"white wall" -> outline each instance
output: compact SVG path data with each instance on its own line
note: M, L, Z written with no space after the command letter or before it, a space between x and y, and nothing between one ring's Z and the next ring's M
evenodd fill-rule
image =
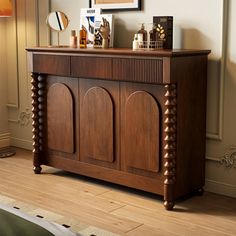
M6 22L5 18L0 18L0 148L7 146L10 144L10 136L8 128L8 119L6 103L7 103L7 72L6 67L7 69L6 50Z
M206 174L207 182L207 189L214 192L219 193L223 193L227 195L236 197L236 155L233 153L236 152L236 107L236 47L235 43L236 39L236 30L235 26L236 18L235 14L236 8L236 1L232 0L229 1L228 30L228 34L226 45L226 67L224 76L223 93L223 110L222 133L222 140L216 141L208 140L207 145L207 155L211 156L213 160L223 160L225 164L227 160L233 163L233 165L230 165L227 169L226 165L221 166L218 162L208 160L207 165L207 170Z
M140 23L146 23L149 29L151 27L152 17L155 15L170 15L174 16L175 38L174 42L176 47L183 47L187 48L191 47L198 48L210 48L214 50L214 54L219 57L221 53L221 36L222 0L200 0L196 1L192 0L180 0L176 1L170 0L145 0L143 1L142 11L128 11L115 13L115 47L131 47L133 36L140 26ZM64 44L68 44L70 31L71 29L75 29L79 30L80 10L82 8L87 8L89 5L87 0L69 0L65 1L57 0L51 0L51 9L65 12L68 16L70 20L69 28L66 31L61 33L61 39Z

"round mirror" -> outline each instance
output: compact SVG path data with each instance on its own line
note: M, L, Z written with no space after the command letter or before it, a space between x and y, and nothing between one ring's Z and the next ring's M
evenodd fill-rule
M65 13L58 11L53 12L49 13L49 14L46 21L48 26L52 29L56 31L62 31L66 29L69 23L68 17L65 14Z

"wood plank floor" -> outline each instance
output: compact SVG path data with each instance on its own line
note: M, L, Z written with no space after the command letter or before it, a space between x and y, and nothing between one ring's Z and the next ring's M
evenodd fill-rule
M32 156L30 151L18 149L15 156L0 159L0 194L25 202L74 219L115 233L121 235L137 236L172 235L202 235L213 236L236 235L236 199L230 198L209 193L205 193L200 197L194 197L178 202L174 211L166 211L163 207L163 203L162 198L155 195L142 192L73 174L49 167L43 166L43 171L41 175L35 175L32 170Z

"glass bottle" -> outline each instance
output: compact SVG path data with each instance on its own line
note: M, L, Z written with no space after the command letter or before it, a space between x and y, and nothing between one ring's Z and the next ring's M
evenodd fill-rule
M141 34L142 34L143 43L143 47L146 47L147 45L147 31L145 29L144 23L141 24L141 29L137 31L139 32L136 33Z
M80 41L79 39L80 43L80 48L87 48L87 33L86 28L82 25L81 29L79 33L80 37Z
M158 37L157 32L157 28L155 22L152 27L152 28L149 33L150 39L149 49L150 48L155 48L157 47L156 42L157 44L157 37L158 39L157 35Z

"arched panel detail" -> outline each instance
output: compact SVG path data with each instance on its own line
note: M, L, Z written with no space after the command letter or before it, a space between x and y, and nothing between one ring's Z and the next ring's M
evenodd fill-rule
M160 112L158 104L154 97L147 92L143 91L136 91L129 96L126 102L125 111L125 158L127 167L149 171L154 172L159 172L159 156L160 124Z
M86 145L85 155L86 157L102 161L110 162L114 161L113 149L114 135L113 130L114 125L113 102L111 97L108 91L103 88L99 87L91 87L85 94L83 98L83 101L81 115L82 124L81 122L82 137L82 141L84 145Z
M74 151L74 105L73 98L71 92L67 86L61 83L56 83L49 87L47 95L47 116L48 138L48 148L51 149L60 151L68 153L73 153Z

